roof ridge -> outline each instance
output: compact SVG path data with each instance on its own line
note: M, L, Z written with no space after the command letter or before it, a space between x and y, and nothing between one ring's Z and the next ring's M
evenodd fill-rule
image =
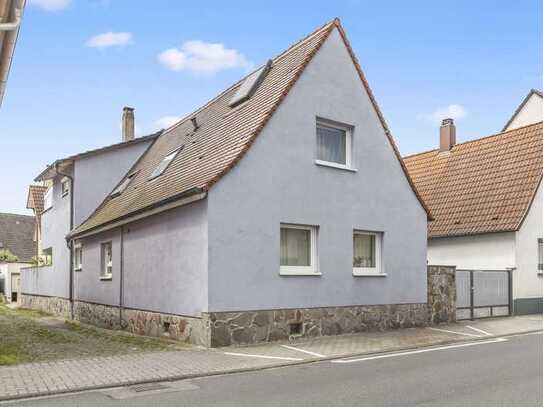
M171 131L174 130L183 124L220 98L226 93L235 87L259 69L260 69L260 64L259 66L245 75L212 98L196 109L182 117L180 120L164 130L163 134L165 135ZM336 25L340 21L337 17L321 26L295 43L285 50L270 59L274 62L276 62L287 55L296 48L300 46L314 36L320 33L323 29L332 24Z
M33 215L29 215L19 214L12 213L0 212L0 216L20 217L25 217L33 219L34 217Z
M496 133L478 138L477 139L467 140L460 143L456 143L452 148L460 145L464 145L495 137L501 136L508 133L519 131L526 128L543 124L543 120L538 122L526 125L513 129ZM424 151L404 156L403 159L407 159L412 158L416 156L430 153L439 150L437 147L433 149Z

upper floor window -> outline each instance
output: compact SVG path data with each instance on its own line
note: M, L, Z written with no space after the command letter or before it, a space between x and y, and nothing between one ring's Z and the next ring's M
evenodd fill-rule
M317 120L316 126L317 148L317 163L342 168L351 168L352 127L321 120Z
M282 224L280 230L280 274L285 275L297 275L306 274L304 275L318 274L317 263L317 228L313 226L292 225Z
M382 234L378 233L355 231L353 234L353 275L381 274L381 242Z
M53 205L53 188L51 185L47 190L44 195L44 211L50 209Z
M112 241L106 242L101 244L101 267L100 278L105 279L111 279L112 277L113 266L112 253Z
M181 146L181 147L177 149L165 156L152 173L149 178L149 180L151 180L163 174L168 167L175 158L179 152L183 149L184 146Z
M51 248L45 248L47 249L43 249L42 254L43 261L43 265L48 266L52 265L53 263L53 249Z
M69 194L70 190L70 182L69 178L66 177L61 180L61 193L62 197L63 197Z

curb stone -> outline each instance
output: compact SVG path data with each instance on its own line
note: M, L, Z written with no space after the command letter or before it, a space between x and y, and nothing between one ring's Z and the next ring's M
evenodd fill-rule
M5 397L0 397L0 404L11 401L53 396L75 394L80 392L84 392L130 386L149 383L168 382L193 379L231 374L237 374L261 371L291 366L303 365L362 356L367 356L394 353L396 352L423 349L430 349L437 346L459 343L466 343L484 341L491 339L504 338L520 335L526 335L541 332L543 332L543 329L529 330L531 331L516 332L500 335L490 335L478 338L439 341L430 345L400 347L402 346L394 347L386 351L357 352L349 354L310 358L299 361L282 362L270 365L244 368L230 369L199 373L176 375L142 380L115 382L101 385L87 386L83 386L71 389L64 389L52 391L38 392L16 395Z

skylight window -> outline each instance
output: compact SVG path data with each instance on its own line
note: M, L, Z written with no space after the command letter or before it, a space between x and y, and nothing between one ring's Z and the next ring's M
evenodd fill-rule
M268 60L268 62L262 67L248 76L238 89L235 94L229 102L229 106L233 107L245 101L251 97L257 89L271 68L272 64L272 60Z
M184 146L181 146L181 147L172 152L165 156L152 173L149 178L149 180L151 180L163 174L171 163L175 158L179 152L183 150Z
M123 180L121 184L120 184L115 188L111 194L112 199L113 198L122 194L126 189L130 183L137 173L138 172L136 172L129 175Z

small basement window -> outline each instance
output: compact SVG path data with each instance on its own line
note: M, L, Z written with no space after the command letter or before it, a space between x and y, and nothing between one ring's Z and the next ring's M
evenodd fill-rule
M184 145L165 156L152 173L149 178L149 180L151 180L163 174L171 163L179 153L179 152L183 150L184 146Z
M230 101L228 106L233 107L245 101L251 97L255 93L259 86L262 82L271 68L272 64L272 60L268 60L266 64L262 67L248 76L240 86Z
M353 275L381 274L381 234L378 233L355 231L353 235Z
M317 260L317 228L314 226L306 226L282 224L280 230L280 275L318 275Z

